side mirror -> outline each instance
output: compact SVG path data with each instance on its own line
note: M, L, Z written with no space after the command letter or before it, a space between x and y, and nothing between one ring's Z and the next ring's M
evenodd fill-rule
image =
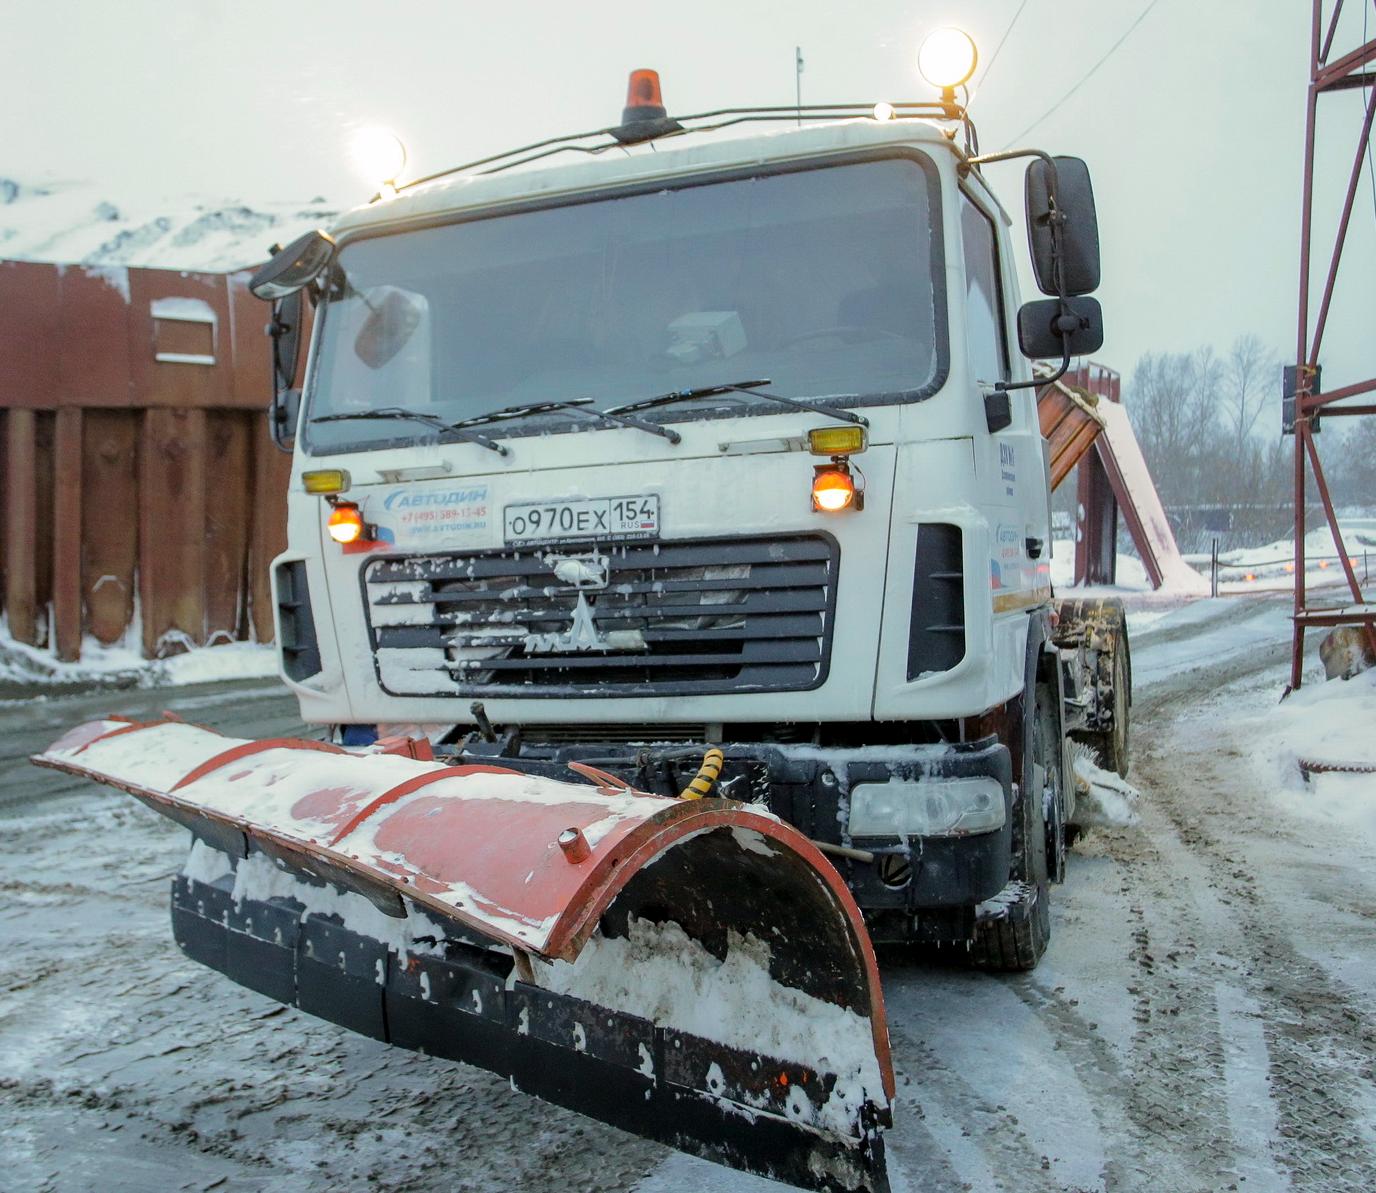
M335 250L335 241L323 231L315 230L297 239L285 248L275 251L271 259L253 275L249 282L249 291L256 297L270 301L283 298L302 289L315 279L327 266Z
M294 438L300 410L302 391L298 389L283 389L275 393L267 411L268 417L269 433L278 447L285 452L292 452L294 445Z
M293 388L297 373L303 312L303 290L296 290L273 303L272 314L267 330L272 342L272 399L268 411L269 431L276 445L284 451L292 451L302 391Z
M1102 347L1104 335L1102 312L1099 302L1091 297L1072 297L1064 300L1048 299L1029 302L1019 310L1017 320L1019 343L1024 356L1034 359L1065 359L1092 354ZM1062 301L1067 312L1062 314Z
M1047 295L1088 295L1100 284L1100 258L1097 216L1088 168L1082 158L1056 156L1054 172L1043 158L1036 158L1029 164L1025 177L1026 218L1030 253L1038 287Z
M295 383L299 350L302 319L302 291L298 290L285 297L274 302L268 332L272 340L273 368L273 386L274 392L292 387Z

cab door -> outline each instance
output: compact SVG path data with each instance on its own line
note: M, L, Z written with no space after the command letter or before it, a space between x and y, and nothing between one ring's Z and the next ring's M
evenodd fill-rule
M1011 424L981 439L977 459L982 491L990 501L990 582L995 616L1025 610L1049 596L1049 508L1045 448L1037 415L1035 388L1011 393ZM975 193L962 186L959 199L962 249L965 269L965 339L969 370L982 396L992 391L997 382L1013 380L1009 314L1015 306L1010 264L1001 251L1008 238L999 236L999 223Z

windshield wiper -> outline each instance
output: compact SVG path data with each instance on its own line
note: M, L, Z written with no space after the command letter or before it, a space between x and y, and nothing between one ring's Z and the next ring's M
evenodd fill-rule
M681 435L676 431L641 419L611 411L602 411L589 407L594 400L591 396L563 401L546 401L515 405L462 420L453 426L462 427L480 425L554 411L566 411L598 420L605 420L643 430L664 438L675 444L681 442Z
M793 397L759 392L757 388L773 383L768 379L756 379L674 391L612 408L602 414L613 415L706 397L735 392L776 402L793 408L807 410L866 427L870 425L867 419L853 412Z
M418 422L446 433L451 433L463 440L476 443L503 456L510 456L510 449L487 436L465 429L463 423L452 424L432 415L399 407L382 407L364 411L335 413L311 418L310 423L324 423L337 421L375 419L400 419Z

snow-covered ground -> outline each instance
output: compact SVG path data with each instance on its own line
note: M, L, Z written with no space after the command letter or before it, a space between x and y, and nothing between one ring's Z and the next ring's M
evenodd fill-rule
M1296 564L1295 538L1287 537L1259 547L1239 549L1220 553L1220 593L1293 590ZM1317 528L1307 531L1304 539L1306 560L1305 572L1306 586L1315 590L1347 584L1341 562L1342 555L1327 523L1323 521ZM1340 530L1347 556L1359 580L1363 582L1376 571L1376 517L1340 517ZM1187 561L1207 576L1210 564L1209 555L1191 555Z
M60 662L47 650L14 641L0 616L0 700L29 698L55 691L84 687L150 687L179 686L229 680L264 678L277 675L277 653L272 645L243 642L221 642L211 646L196 647L163 659L150 660L143 658L136 627L120 642L108 647L89 637L83 642L79 661Z
M1034 974L999 979L932 958L892 952L881 959L901 1097L887 1139L894 1190L1142 1191L1367 1190L1376 1169L1376 932L1376 827L1368 817L1376 792L1300 780L1295 754L1371 758L1376 678L1313 684L1280 703L1289 645L1283 598L1170 607L1134 635L1134 770L1138 824L1093 830L1074 847L1068 883L1053 890L1053 943ZM247 992L183 959L167 932L166 880L184 858L184 833L120 795L23 766L22 756L69 724L115 706L139 716L165 705L242 737L292 731L293 704L263 683L74 698L6 708L6 765L0 773L0 1073L0 1145L8 1187L56 1190L230 1189L611 1190L645 1193L762 1193L779 1187L686 1157L514 1094L504 1082L474 1070L384 1048Z
M1122 551L1117 556L1117 583L1112 586L1095 586L1083 589L1073 589L1075 540L1059 537L1054 541L1051 562L1052 581L1059 595L1142 596L1130 604L1142 612L1175 606L1200 595L1171 582L1154 591L1141 560ZM1294 591L1295 539L1289 537L1258 547L1220 553L1220 594L1237 595ZM1347 582L1339 553L1327 523L1305 534L1306 584L1317 600L1341 601ZM1340 520L1347 556L1364 588L1367 579L1376 575L1376 518L1354 517ZM1201 578L1206 592L1210 571L1210 555L1196 554L1181 557Z
M270 243L285 243L311 229L330 225L337 210L321 199L250 206L238 201L186 196L170 198L152 208L145 197L132 203L83 183L50 183L38 186L0 176L0 258L114 266L132 266L225 272L265 261Z

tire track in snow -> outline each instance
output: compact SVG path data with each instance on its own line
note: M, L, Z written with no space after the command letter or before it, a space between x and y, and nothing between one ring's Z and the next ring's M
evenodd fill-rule
M1266 841L1277 814L1266 806L1243 819L1237 814L1240 743L1231 743L1213 738L1202 748L1193 718L1180 713L1163 725L1162 741L1146 750L1147 773L1159 776L1151 785L1147 815L1163 819L1153 836L1173 843L1169 860L1192 899L1218 952L1225 993L1218 1012L1224 1023L1239 1004L1256 1006L1266 1065L1265 1075L1257 1073L1256 1027L1247 1024L1241 1038L1251 1038L1253 1067L1245 1079L1253 1103L1263 1087L1269 1095L1257 1108L1261 1118L1276 1125L1265 1153L1257 1147L1254 1122L1240 1121L1239 1090L1232 1086L1233 1134L1238 1141L1240 1167L1274 1186L1338 1193L1369 1188L1376 1161L1371 1131L1376 1035L1364 998L1334 983L1319 964L1299 955L1292 939L1284 893L1257 879L1264 866L1248 855L1252 842ZM1300 835L1291 829L1283 835L1300 842Z

